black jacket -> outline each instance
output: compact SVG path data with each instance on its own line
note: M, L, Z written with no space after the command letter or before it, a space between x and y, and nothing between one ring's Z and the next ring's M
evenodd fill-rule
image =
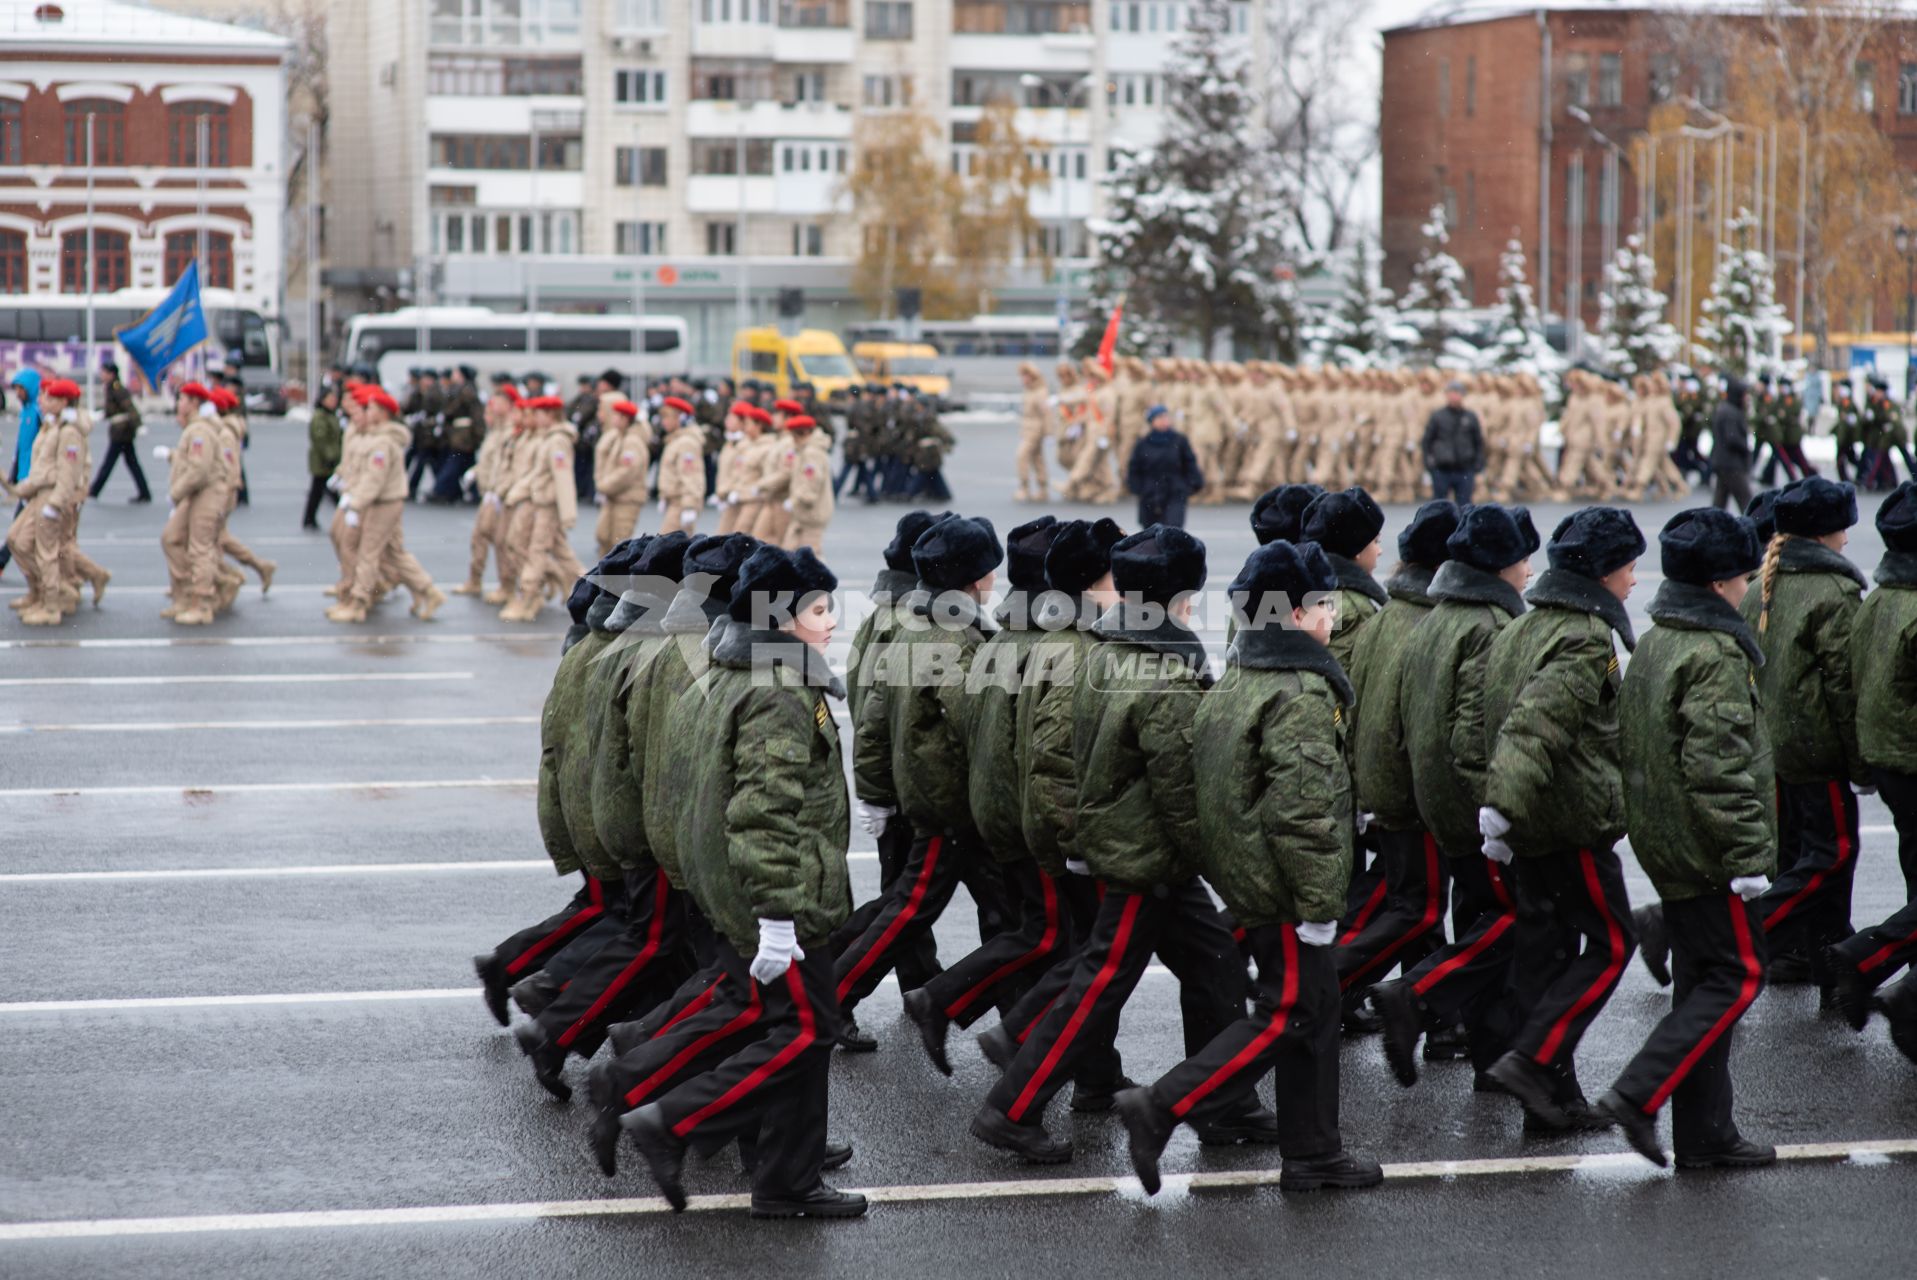
M1427 470L1476 473L1483 470L1485 463L1485 447L1481 423L1476 413L1467 408L1444 405L1432 412L1424 428L1421 447Z
M1181 432L1173 430L1147 430L1136 442L1128 463L1126 478L1127 488L1144 502L1158 506L1184 499L1204 488L1205 479L1187 437Z
M1711 418L1710 427L1713 440L1710 462L1713 469L1748 470L1751 464L1751 444L1745 402L1746 388L1740 380L1729 379L1723 398L1719 400Z

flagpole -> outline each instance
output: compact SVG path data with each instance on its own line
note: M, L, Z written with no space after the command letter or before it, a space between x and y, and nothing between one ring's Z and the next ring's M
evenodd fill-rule
M94 367L96 267L95 217L94 198L95 174L96 113L88 112L86 117L87 141L86 208L86 272L85 341L81 363L81 382L84 388L85 405L90 412L94 407Z
M202 316L206 315L204 292L208 275L206 262L208 250L208 173L207 169L208 131L208 117L204 112L196 113L196 138L198 221L196 236L195 260L198 271L201 294ZM204 381L208 366L206 344L202 343L200 349L201 377ZM209 333L217 342L217 331L209 320L208 327Z
M307 262L306 279L308 322L306 373L309 406L316 405L319 393L320 375L318 362L320 345L319 254L319 135L316 122L309 121L307 132L306 165L307 195Z

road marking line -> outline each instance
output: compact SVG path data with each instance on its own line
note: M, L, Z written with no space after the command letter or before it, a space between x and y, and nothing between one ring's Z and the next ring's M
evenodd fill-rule
M334 792L530 788L537 786L536 779L503 779L481 778L450 780L399 780L389 781L183 785L174 784L104 787L0 789L0 800L28 798L74 798L176 795L189 797L231 794L310 793Z
M283 647L317 645L420 644L497 643L547 639L547 633L534 631L506 633L367 635L341 631L324 635L306 635L249 637L195 636L81 639L17 639L0 641L0 649L148 649L174 647Z
M256 867L252 866L226 867L0 873L0 884L211 879L245 879L257 877L314 877L396 874L422 874L538 870L552 870L549 858L445 862L326 864ZM855 852L847 855L849 862L877 861L877 852Z
M368 1002L427 1001L477 998L481 993L480 987L382 991L247 994L218 996L162 997L0 1003L0 1014L106 1012L278 1005L338 1004Z
M436 728L534 725L540 723L537 715L492 717L440 717L418 718L143 722L101 722L72 724L36 723L0 724L0 734L111 732L120 733L236 730L313 730L367 728Z
M0 1225L0 1243L140 1236L528 1221L543 1219L651 1216L670 1214L670 1207L661 1196L588 1200L494 1203L396 1208L30 1222ZM1126 1194L1143 1195L1136 1178L1112 1176L959 1183L908 1184L855 1188L876 1204L925 1204L954 1201ZM1388 1182L1442 1181L1458 1178L1639 1169L1646 1181L1672 1177L1629 1151L1572 1156L1503 1158L1393 1163L1382 1166ZM1917 1154L1917 1140L1892 1140L1779 1145L1779 1161L1834 1162L1864 1157ZM1164 1175L1165 1189L1181 1192L1269 1187L1280 1182L1279 1167ZM695 1195L688 1199L687 1212L737 1212L750 1208L750 1195Z
M465 681L477 678L473 671L449 671L445 672L363 672L220 675L186 675L0 678L0 687L215 685L220 684L308 684L331 683Z

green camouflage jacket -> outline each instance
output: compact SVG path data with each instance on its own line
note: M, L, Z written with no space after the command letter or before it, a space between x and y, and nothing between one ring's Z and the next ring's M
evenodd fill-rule
M1372 576L1353 561L1343 556L1327 553L1328 558L1337 575L1338 588L1335 594L1336 620L1328 647L1341 666L1348 671L1353 663L1354 647L1366 623L1375 618L1389 599L1388 593Z
M1077 774L1073 751L1073 689L1077 673L1096 641L1090 629L1101 612L1090 599L1049 593L1042 599L1037 616L1043 635L1027 656L1024 686L1017 701L1017 733L1024 844L1042 870L1055 878L1066 874L1066 862L1077 858L1074 841L1077 819Z
M1917 775L1917 552L1887 551L1874 574L1878 585L1864 600L1852 624L1851 659L1857 706L1858 752L1867 765L1907 775Z
M968 676L967 691L972 726L969 747L969 804L978 831L995 860L1007 864L1030 858L1024 835L1023 778L1018 730L1020 697L1028 655L1046 633L1038 628L1035 612L1040 595L1009 594L995 618L999 628L975 652Z
M1421 824L1414 795L1410 760L1399 702L1404 648L1414 629L1429 615L1434 603L1428 594L1434 570L1406 564L1385 584L1390 600L1358 635L1348 670L1355 697L1355 724L1350 727L1354 781L1359 811L1371 813L1377 826L1392 831L1416 830Z
M1851 667L1851 633L1867 580L1849 560L1814 540L1793 536L1782 545L1766 624L1759 578L1746 597L1743 613L1756 632L1766 661L1757 676L1778 778L1792 784L1838 780L1867 781L1869 776L1858 750L1857 707Z
M902 598L916 588L917 580L914 574L887 568L880 571L870 593L874 606L855 631L847 659L845 681L852 724L857 726L867 688L879 671L884 648L896 630L903 609Z

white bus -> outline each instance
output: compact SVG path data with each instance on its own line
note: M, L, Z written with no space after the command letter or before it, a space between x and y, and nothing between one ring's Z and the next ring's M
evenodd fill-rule
M416 307L354 317L348 326L342 364L365 363L375 367L380 384L395 389L405 385L410 368L425 367L441 370L463 364L475 367L483 381L495 373L545 373L558 393L569 393L578 375L596 376L610 367L635 380L687 371L687 325L681 317L646 314L636 325L633 316L503 313L476 307ZM643 350L634 340L643 329Z
M97 368L100 358L114 358L130 385L138 385L139 371L118 347L113 332L134 325L163 300L171 290L129 288L94 295L94 354L86 359L86 297L78 294L0 296L0 366L9 370L28 367L72 377ZM180 367L193 370L201 359L218 365L234 355L240 358L250 406L261 412L283 412L278 324L240 301L229 290L205 289L201 301L214 335L200 350L183 358Z
M849 327L843 337L848 346L861 342L909 340L929 344L939 353L935 370L951 377L950 400L963 403L975 397L1000 398L1019 393L1018 365L1027 361L1038 364L1050 379L1060 355L1060 329L1053 315L983 315L964 320L920 320L910 330L903 321L876 321ZM1077 338L1076 323L1066 334L1068 345Z

